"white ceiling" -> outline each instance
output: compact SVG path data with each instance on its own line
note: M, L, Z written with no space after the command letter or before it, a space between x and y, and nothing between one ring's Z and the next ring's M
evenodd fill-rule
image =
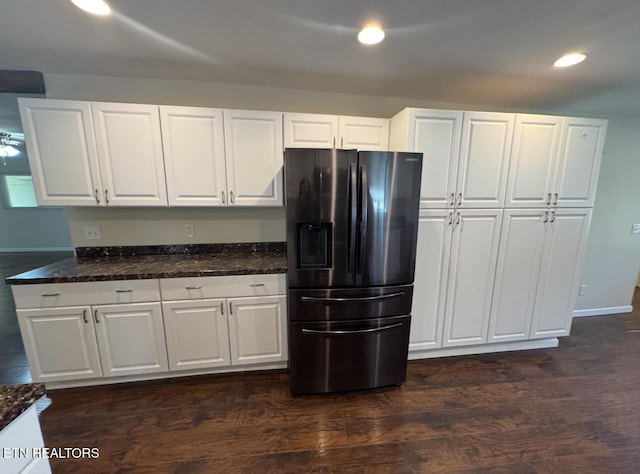
M4 1L0 13L0 64L2 69L35 70L45 73L104 75L197 80L352 93L508 108L580 110L592 114L640 114L640 0L211 0L110 0L115 13L111 18L91 17L80 11L68 0ZM379 20L387 31L387 40L378 46L363 47L354 40L358 29L370 20ZM589 56L586 62L573 68L558 70L550 66L559 55L572 50L585 51Z

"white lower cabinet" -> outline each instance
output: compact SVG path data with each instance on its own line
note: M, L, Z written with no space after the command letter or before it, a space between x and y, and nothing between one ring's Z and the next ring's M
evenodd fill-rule
M93 312L95 328L102 365L104 377L143 374L158 372L164 372L168 370L167 355L162 318L161 306L159 302L124 305L115 305L93 306Z
M249 275L245 276L212 277L160 280L163 297L187 296L190 300L164 301L163 306L168 355L171 370L186 370L268 363L286 361L288 356L286 329L286 297L281 294L269 294L273 291L281 291L284 284L284 275Z
M568 335L579 286L579 280L586 243L591 213L590 209L525 209L505 211L491 317L489 342L505 342Z
M288 357L286 330L286 296L281 295L262 297L236 298L228 300L229 310L229 333L232 364L237 365L272 362L286 361Z
M160 307L160 303L140 303L136 304L29 309L18 309L17 314L30 367L34 380L44 382L139 374L166 371L168 367Z
M229 346L228 326L225 309L226 299L207 299L194 301L179 301L163 302L163 310L170 370L184 370L210 368L231 365Z
M33 379L40 382L63 380L74 380L101 377L102 371L90 306L49 308L35 309L18 309L17 314L24 345Z
M482 344L486 342L502 215L502 210L498 209L449 211L439 210L422 210L420 214L410 341L410 352L446 347Z

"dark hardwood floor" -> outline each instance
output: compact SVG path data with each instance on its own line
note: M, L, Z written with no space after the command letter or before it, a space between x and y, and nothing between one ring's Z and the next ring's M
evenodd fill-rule
M635 473L640 471L640 310L631 314L575 319L571 336L561 339L560 347L554 349L436 359L410 362L407 382L399 387L357 393L292 397L288 391L286 370L196 377L131 384L50 391L51 405L40 417L48 447L99 447L99 459L51 459L54 473L133 472L137 473L334 472L382 473L429 472L507 473Z
M36 252L0 253L0 303L0 384L32 382L20 334L15 312L15 307L10 287L4 283L4 278L59 261L72 256L73 252Z

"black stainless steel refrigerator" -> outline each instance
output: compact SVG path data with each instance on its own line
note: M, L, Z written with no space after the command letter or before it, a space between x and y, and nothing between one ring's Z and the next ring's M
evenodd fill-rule
M422 153L362 152L334 149L286 149L284 163L287 227L289 363L291 392L295 394L336 392L395 385L405 382L417 237Z

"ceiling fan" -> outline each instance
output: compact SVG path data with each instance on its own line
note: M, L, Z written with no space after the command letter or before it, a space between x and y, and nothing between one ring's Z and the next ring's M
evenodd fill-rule
M24 142L13 138L11 134L4 132L0 132L0 156L3 160L3 165L6 166L6 158L12 158L17 156L21 154L21 150L16 147L23 148L24 146Z

